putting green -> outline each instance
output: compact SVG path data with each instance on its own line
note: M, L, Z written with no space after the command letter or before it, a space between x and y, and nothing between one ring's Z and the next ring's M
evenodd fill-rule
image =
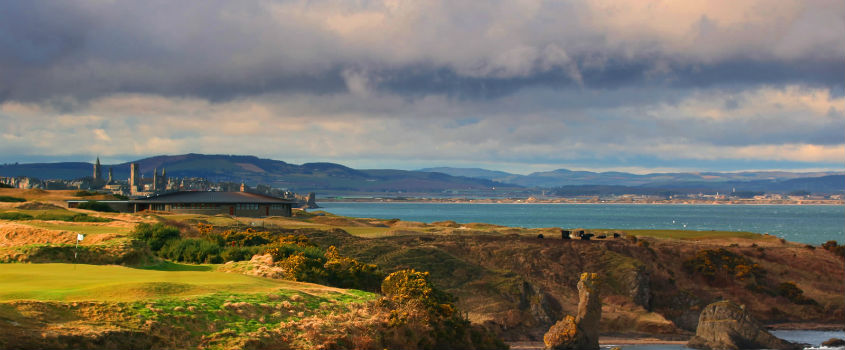
M277 291L281 289L301 291L312 294L321 294L329 292L344 292L344 290L313 284L269 279L238 274L212 271L165 271L133 268L109 265L61 264L0 264L0 301L14 300L105 301L133 301L176 296L180 297L202 295L220 292L245 293L256 293Z

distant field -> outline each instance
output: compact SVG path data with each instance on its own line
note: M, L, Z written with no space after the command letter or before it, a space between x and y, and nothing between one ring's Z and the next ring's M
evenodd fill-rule
M185 271L194 265L183 265L185 269L179 268L179 264L168 263L159 270L141 269L118 266L59 264L0 264L0 301L19 300L47 300L70 301L95 300L104 301L136 301L140 299L154 299L166 297L180 297L206 295L216 293L264 293L282 290L294 290L310 294L347 293L346 290L313 284L262 278L238 274L212 271Z

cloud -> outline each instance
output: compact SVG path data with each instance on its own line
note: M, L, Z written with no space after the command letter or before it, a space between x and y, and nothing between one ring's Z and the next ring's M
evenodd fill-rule
M214 0L173 3L160 1L130 2L13 2L0 4L0 76L4 77L0 100L39 101L70 97L86 100L114 93L136 93L198 97L221 100L272 93L335 93L360 88L350 77L350 71L380 77L368 82L367 91L445 93L459 97L496 98L533 86L615 88L647 84L691 86L726 83L756 84L787 83L842 88L844 37L836 34L845 31L845 5L838 1L764 1L680 3L657 1L512 1L504 2L422 1L278 1L252 0L234 2Z
M605 168L672 168L677 164L757 168L767 166L841 167L845 122L845 66L841 65L845 49L845 5L840 1L746 1L668 2L655 0L601 1L516 0L500 2L364 0L270 1L188 0L175 5L165 1L125 2L2 2L0 10L0 148L23 157L91 155L132 159L139 155L194 152L252 154L290 161L326 160L354 164L454 164L560 165Z
M167 98L155 95L134 94L116 95L92 100L84 110L72 112L11 101L0 105L0 117L13 126L0 141L3 148L24 154L66 156L76 154L98 154L114 158L127 154L234 153L251 154L289 161L325 160L346 163L354 159L369 165L376 160L392 164L416 164L411 159L435 162L553 164L590 164L601 167L638 166L630 163L646 156L658 168L691 161L741 160L749 162L788 162L816 168L838 164L845 155L845 111L845 97L832 96L827 90L789 86L738 91L705 89L662 101L605 105L602 100L614 96L584 91L578 96L554 89L529 91L496 101L461 101L442 96L408 99L390 95L349 93L322 96L274 94L214 103L200 98ZM555 99L581 101L570 106L534 104L536 100ZM659 89L643 93L672 95ZM62 130L52 127L48 120L58 121ZM616 91L621 96L632 95L625 91Z

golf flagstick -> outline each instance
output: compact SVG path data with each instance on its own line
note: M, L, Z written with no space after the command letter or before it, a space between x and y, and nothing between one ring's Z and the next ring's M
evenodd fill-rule
M74 256L74 263L76 263L78 250L78 246L80 241L84 239L84 235L82 234L77 234L76 247L75 245Z

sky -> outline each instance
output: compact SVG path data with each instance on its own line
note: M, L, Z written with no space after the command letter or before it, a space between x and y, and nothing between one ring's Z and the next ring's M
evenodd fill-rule
M845 1L740 0L707 1L598 0L594 1L332 0L294 1L241 0L127 1L0 1L0 162L92 161L97 155L106 164L163 154L245 154L297 163L325 161L360 168L478 167L524 174L560 168L643 173L656 171L845 170Z

